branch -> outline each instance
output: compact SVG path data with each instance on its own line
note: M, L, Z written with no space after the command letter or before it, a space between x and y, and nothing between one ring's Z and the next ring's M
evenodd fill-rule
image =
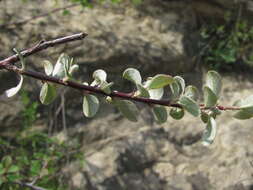
M79 33L77 34L76 34L64 37L49 41L41 41L36 45L33 47L23 51L21 53L22 56L25 57L29 56L38 52L46 49L50 47L54 47L54 46L70 42L83 39L88 35L85 33ZM1 61L0 62L0 68L4 66L4 65L13 64L19 61L19 57L18 54L16 54L14 55L9 57Z
M20 69L13 64L20 60L17 54L0 61L0 68L20 74L26 76L34 78L40 80L44 82L45 81L61 85L66 86L89 93L99 94L101 95L119 98L133 101L145 103L150 105L153 104L172 107L178 108L182 108L182 104L174 103L169 100L159 100L133 96L133 93L126 93L114 91L110 94L107 94L97 87L85 85L71 80L66 81L62 79L50 76L45 75L43 73ZM21 52L22 56L26 57L48 48L51 47L62 44L77 40L81 40L88 35L84 33L80 33L69 36L64 37L49 41L42 41L35 46ZM215 106L220 110L224 111L225 110L240 110L240 108L236 107ZM203 110L210 109L202 104L200 104L201 109Z

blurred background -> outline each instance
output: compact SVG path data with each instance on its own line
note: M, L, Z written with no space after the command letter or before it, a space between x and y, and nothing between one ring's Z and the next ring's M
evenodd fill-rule
M54 190L62 189L115 190L246 190L253 189L253 124L251 119L243 121L232 118L233 113L229 111L225 112L217 119L218 133L214 143L208 147L201 145L201 137L205 127L199 118L195 118L188 114L180 121L169 118L167 122L161 125L156 123L148 105L137 104L140 111L138 122L134 123L127 120L112 106L102 102L98 114L92 119L85 118L82 111L82 94L78 91L68 88L58 88L59 95L54 103L48 106L43 105L38 101L42 82L26 77L24 86L19 94L8 100L0 100L0 189L30 189L27 183ZM233 104L236 100L245 98L253 93L253 42L253 0L144 0L140 1L132 0L105 1L81 0L0 0L0 58L3 59L13 54L13 47L20 50L31 47L43 39L48 40L80 32L89 34L85 39L51 48L26 58L28 69L43 72L43 59L56 63L58 57L63 52L74 58L80 69L76 75L77 80L91 83L93 70L104 69L108 74L109 81L115 81L114 90L126 92L133 90L133 85L122 79L122 72L127 68L132 67L138 69L144 78L160 73L183 76L187 85L194 84L201 91L206 72L211 69L216 70L223 76L223 86L220 104L228 106ZM0 70L0 93L16 85L18 81L16 74ZM14 166L12 172L2 169L10 166Z

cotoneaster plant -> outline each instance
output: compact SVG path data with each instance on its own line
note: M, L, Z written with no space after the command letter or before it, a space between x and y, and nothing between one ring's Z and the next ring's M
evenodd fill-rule
M92 76L94 80L90 83L76 81L73 77L73 73L78 69L78 65L74 63L74 59L65 54L60 55L55 65L48 61L44 61L44 73L27 70L24 58L49 47L85 38L88 34L81 33L49 41L42 41L33 47L20 52L16 50L17 54L0 61L0 68L17 73L21 77L18 85L6 91L1 97L4 98L9 98L17 94L22 87L24 76L32 77L43 82L40 93L40 99L41 103L47 105L53 102L57 95L56 85L61 85L73 88L83 92L83 101L82 108L85 117L93 117L98 111L100 103L97 95L103 96L106 102L116 107L125 117L131 121L136 122L138 118L138 110L134 102L141 102L147 104L151 107L155 118L158 123L165 123L169 115L176 120L182 119L186 112L195 117L199 117L206 126L202 139L203 145L209 145L214 141L216 134L216 123L215 119L224 111L228 110L235 111L234 117L238 119L249 119L253 117L253 95L235 102L233 106L223 106L218 103L222 86L221 76L215 71L208 71L206 81L203 87L204 100L203 104L198 102L198 89L193 85L186 86L183 78L179 76L172 76L165 74L158 74L143 80L139 71L134 68L127 68L123 73L123 78L132 82L134 87L133 91L129 93L118 92L112 89L114 82L107 82L107 75L105 71L100 69L95 71ZM162 99L166 85L170 87L172 96L171 99ZM21 60L22 67L19 68L13 64ZM168 115L166 107L171 107Z

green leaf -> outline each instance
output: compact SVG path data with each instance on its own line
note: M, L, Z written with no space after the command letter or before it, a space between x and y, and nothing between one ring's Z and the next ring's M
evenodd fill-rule
M19 171L19 167L17 165L13 165L8 169L8 173L15 173Z
M8 176L7 174L7 179L11 182L13 182L21 179L21 176L18 174L9 174Z
M167 120L167 111L165 107L163 106L154 106L153 109L153 111L156 121L161 124L162 123L166 122Z
M218 99L216 95L216 94L213 93L213 92L209 87L205 86L203 87L204 95L204 103L206 107L211 107L216 105Z
M210 71L207 73L206 86L210 88L217 97L219 97L220 92L222 87L221 76L215 71Z
M90 94L86 95L85 95L83 99L83 112L86 117L91 117L95 116L95 115L97 112L99 108L99 101L97 97L93 95L88 95Z
M186 87L184 95L196 101L198 98L198 89L194 86L191 85Z
M170 115L173 119L178 120L182 119L184 115L184 109L178 108L172 108L170 111Z
M94 71L93 76L94 79L99 82L106 81L107 75L105 71L101 69L97 69L99 70Z
M48 74L48 76L52 74L53 72L53 68L54 70L53 66L51 62L47 60L44 60L43 63L44 69L47 76Z
M148 98L150 97L149 92L145 87L140 84L136 84L136 86L138 90L136 94L136 96Z
M31 164L30 169L31 175L34 176L38 176L41 170L41 161L37 160L32 160L30 164Z
M40 93L40 100L42 104L47 105L51 103L55 100L57 94L56 91L55 87L53 85L46 82L45 82L42 87Z
M136 122L137 122L137 119L139 111L138 110L135 104L130 101L126 100L114 100L113 102L114 104L119 110L122 114L124 116L131 121Z
M148 84L148 89L157 89L165 87L165 86L173 83L174 82L174 78L172 76L163 74L159 74L155 76L150 80L150 82Z
M4 96L5 97L9 98L17 94L22 87L23 81L23 77L24 76L20 75L20 80L17 86L12 88L5 91Z
M15 50L13 51L17 53L22 66L21 70L24 70L26 66L26 64L24 58L20 51L19 52L16 48L12 49Z
M180 87L180 93L182 94L184 92L185 88L185 83L184 79L180 76L175 76L174 78L175 82L176 80Z
M202 144L206 146L207 146L213 143L213 142L215 138L217 129L216 122L214 119L215 118L210 117L208 121L207 125L202 137Z
M2 159L1 163L3 164L4 168L6 168L10 167L12 163L12 159L11 156L4 156Z
M179 100L179 102L183 107L183 108L191 114L196 117L199 116L200 113L200 109L198 105L195 101L188 97L183 95Z
M237 112L233 115L234 118L242 120L247 119L249 119L253 117L253 105L252 107L244 108Z
M100 89L107 94L111 94L111 88L114 83L112 82L108 83L105 81L103 81L99 86Z
M63 78L67 75L66 70L68 68L66 68L69 64L69 57L63 53L63 54L60 55L57 61L52 74L54 77Z
M131 68L126 69L123 73L123 78L128 80L132 82L137 84L141 84L142 80L140 73L137 69Z
M179 98L180 94L181 94L180 89L179 83L177 81L173 82L171 85L170 83L170 87L172 94L172 98L175 99Z

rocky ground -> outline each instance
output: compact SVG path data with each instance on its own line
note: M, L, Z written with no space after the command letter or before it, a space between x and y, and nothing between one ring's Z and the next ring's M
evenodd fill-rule
M160 125L156 124L148 108L142 105L138 105L141 109L139 121L135 123L129 122L110 106L104 105L95 119L89 120L85 119L81 111L81 99L78 93L69 90L65 92L68 135L61 132L59 136L69 140L77 139L83 145L80 151L84 153L86 160L86 166L81 170L77 163L72 163L63 168L63 172L68 176L70 189L105 190L127 189L150 190L208 190L212 189L235 190L244 190L252 189L253 179L252 157L253 153L252 142L253 144L252 120L240 121L231 118L232 112L223 113L218 119L218 134L214 144L209 147L205 147L199 142L205 126L197 119L187 114L182 121L176 121L171 118L164 124ZM231 1L222 1L218 3L210 3L206 1L163 1L147 0L142 5L135 7L126 1L119 5L104 5L96 6L92 9L82 9L78 7L71 9L71 15L63 16L61 12L37 19L21 26L8 25L0 28L0 58L10 55L13 47L21 48L30 46L42 38L52 38L82 31L89 33L88 39L49 50L27 59L31 69L40 70L43 58L55 61L59 53L63 51L74 57L80 66L81 70L78 76L83 80L89 80L93 71L97 68L105 69L109 74L110 80L117 80L117 88L121 90L130 90L129 84L119 79L122 71L129 67L136 67L146 76L161 73L182 75L186 80L188 84L194 84L201 89L205 72L198 68L192 57L198 53L197 34L199 16L210 17L210 13L201 7L209 6L217 12L216 17L231 6ZM0 18L4 25L9 22L21 20L63 4L54 5L52 0L27 3L25 7L17 0L0 2ZM225 105L230 105L236 100L246 97L252 93L252 76L249 77L235 74L226 74L223 78L223 87L221 103ZM1 112L0 119L1 131L7 134L20 125L19 113L23 109L18 96L7 102L1 102L0 108ZM15 84L16 80L8 80L15 75L1 71L0 78L8 83L1 82L0 92ZM34 97L39 95L39 82L31 81L26 87L28 91L32 91ZM49 127L44 113L55 107L41 107L40 126ZM251 1L246 1L249 12ZM61 127L61 121L57 124Z

